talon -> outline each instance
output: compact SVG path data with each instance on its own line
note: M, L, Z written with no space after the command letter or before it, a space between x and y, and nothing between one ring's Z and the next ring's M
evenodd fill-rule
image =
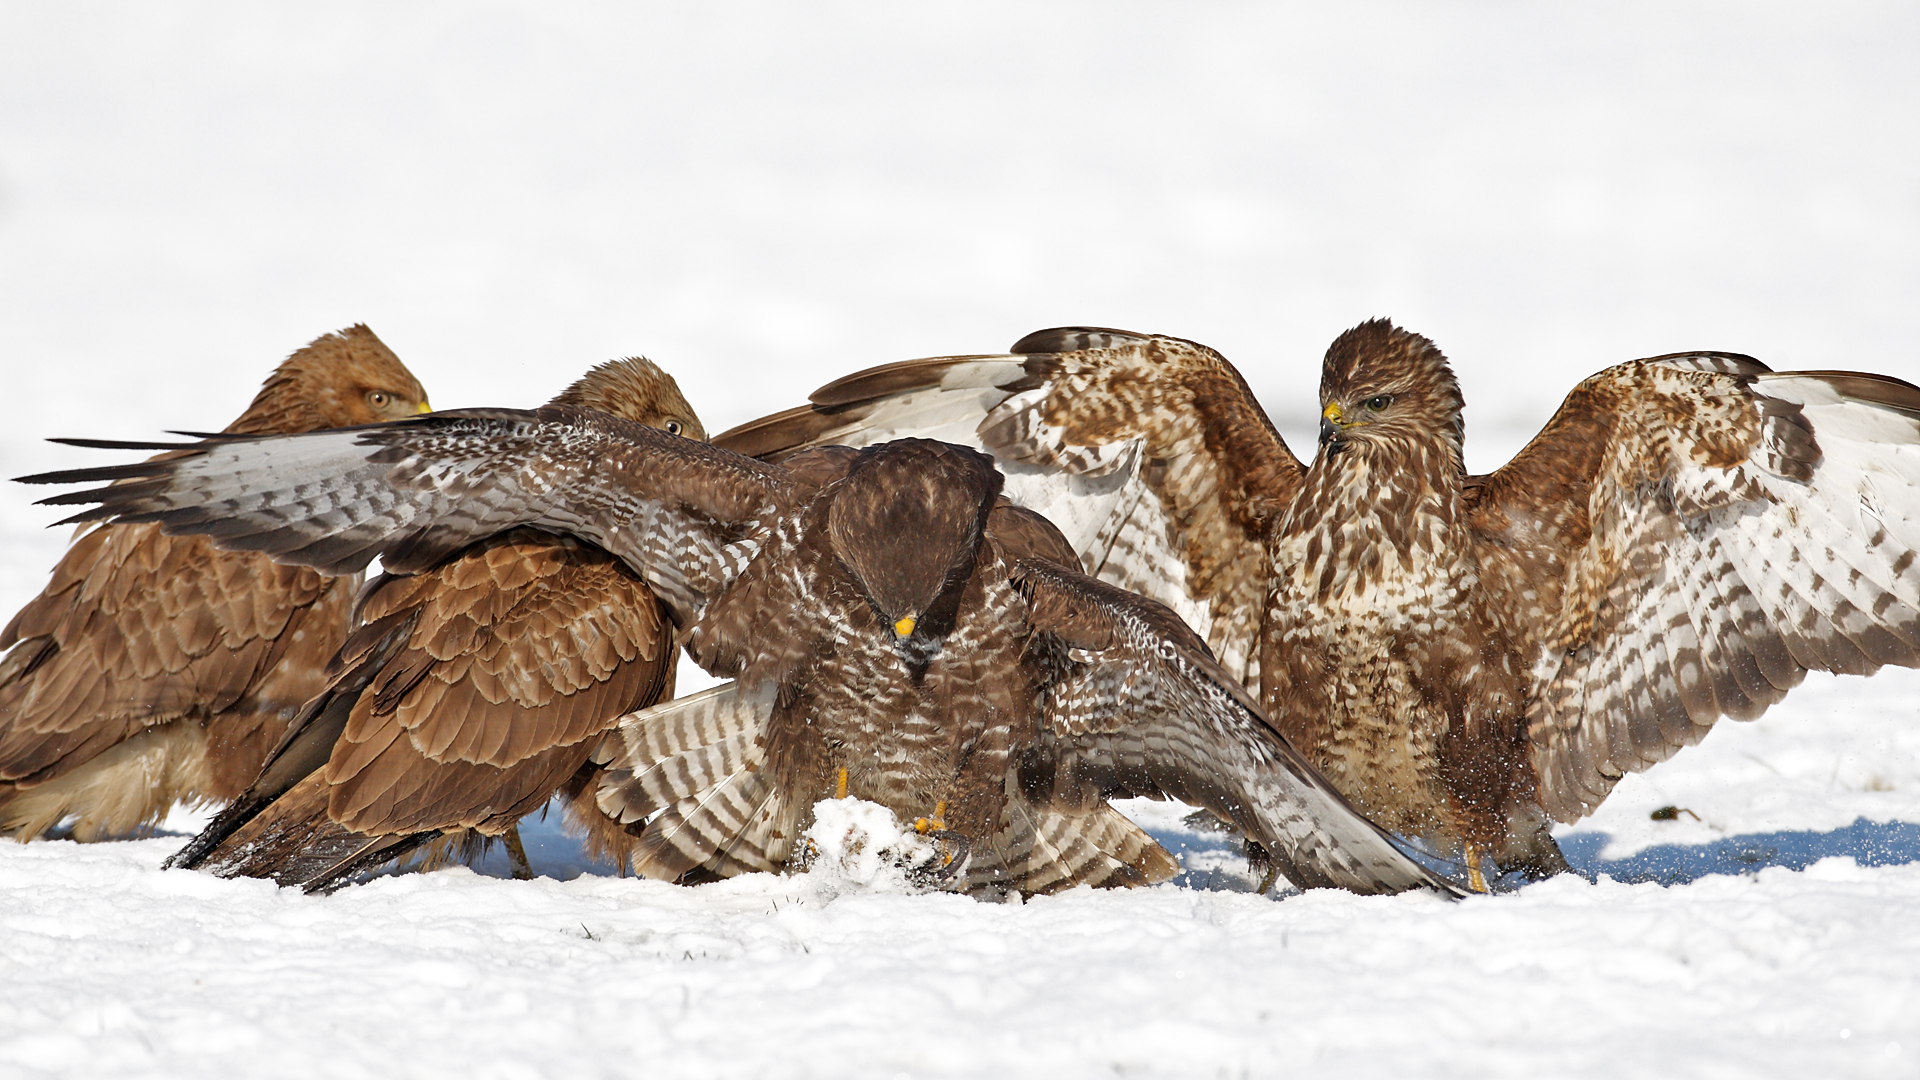
M969 860L971 845L966 837L956 832L941 829L930 834L939 844L942 861L940 872L935 877L942 882L951 880L963 872Z

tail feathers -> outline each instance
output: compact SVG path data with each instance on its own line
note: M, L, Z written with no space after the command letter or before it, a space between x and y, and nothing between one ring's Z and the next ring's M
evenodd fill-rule
M328 786L322 773L308 776L190 864L222 877L260 877L313 892L331 891L358 873L394 859L437 837L438 832L386 835L353 833L327 817Z
M727 776L699 796L678 800L647 825L632 856L635 874L673 881L699 869L721 878L749 872L776 872L786 865L798 827L799 808L770 776L751 766Z
M733 682L707 691L641 710L622 719L614 736L602 745L607 767L595 797L602 811L624 825L635 826L680 801L698 797L737 773L758 768L765 757L761 739L771 712L771 694L760 698L741 694Z
M771 694L747 695L733 682L703 692L641 710L623 719L598 756L606 758L595 799L600 811L640 838L631 848L632 870L643 876L673 880L698 870L722 877L746 872L779 870L785 863L796 833L798 814L774 781L760 771L765 759L763 738L773 706Z
M1031 803L1016 793L1008 802L1003 826L989 841L986 852L976 850L968 866L962 888L1011 888L1027 894L1050 893L1084 884L1097 887L1146 885L1168 880L1179 872L1179 863L1145 831L1110 806L1102 804L1090 810L1069 812Z

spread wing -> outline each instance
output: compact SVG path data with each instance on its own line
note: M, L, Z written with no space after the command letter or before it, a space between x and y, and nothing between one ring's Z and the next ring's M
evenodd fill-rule
M1527 721L1543 804L1557 820L1572 821L1596 806L1624 773L1644 768L1695 742L1722 715L1751 720L1784 696L1811 669L1866 675L1884 665L1920 665L1920 388L1887 377L1835 372L1774 373L1747 357L1701 354L1660 357L1608 369L1577 387L1551 423L1512 463L1468 488L1484 583L1515 634L1539 648Z
M576 772L621 714L652 703L668 684L674 655L671 629L651 591L625 565L599 549L530 530L517 530L475 546L430 572L378 581L363 605L368 622L343 648L326 694L310 707L307 726L273 761L257 786L182 856L184 866L207 862L223 873L264 874L289 883L327 885L336 866L350 866L395 837L468 828L494 834L541 805ZM303 746L309 734L329 745Z
M98 504L72 520L156 521L170 533L204 534L223 548L264 551L277 560L337 573L360 570L377 554L391 572L425 571L467 545L522 525L580 537L618 556L646 580L684 623L733 578L758 547L758 534L788 498L788 478L775 467L591 410L552 405L536 411L469 410L374 426L289 436L209 438L170 460L24 477L25 482L123 481L106 487L54 496L47 503Z
M303 568L279 566L262 556L219 552L201 539L165 536L154 526L98 527L78 537L56 565L48 585L0 633L0 648L12 649L0 663L0 780L35 786L58 778L146 728L185 717L208 723L209 748L197 795L224 798L244 788L294 711L323 685L323 667L346 635L352 587Z
M1206 808L1268 847L1283 874L1302 888L1337 887L1363 893L1397 892L1424 886L1451 894L1458 891L1407 857L1386 834L1351 807L1266 720L1250 695L1209 656L1205 647L1168 609L1040 559L1018 561L1015 584L1029 599L1037 642L1052 642L1060 672L1047 689L1042 711L1045 730L1035 753L1022 763L1022 786L1037 802L1085 806L1106 795L1169 797Z
M748 423L714 439L716 445L775 460L804 447L838 443L860 446L904 436L935 438L982 448L994 456L1013 500L1042 513L1062 528L1089 574L1166 603L1202 634L1228 671L1244 685L1257 685L1257 632L1265 591L1264 519L1289 500L1303 472L1232 365L1211 349L1182 339L1091 328L1062 328L1034 333L1014 345L1012 355L943 357L902 362L850 375L815 392L812 405Z

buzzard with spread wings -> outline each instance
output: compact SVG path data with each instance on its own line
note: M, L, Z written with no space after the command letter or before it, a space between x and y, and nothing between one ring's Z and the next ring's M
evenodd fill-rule
M1847 372L1775 373L1745 355L1682 353L1619 365L1582 382L1525 451L1492 475L1468 476L1462 462L1461 392L1441 353L1426 339L1376 319L1340 336L1324 359L1319 454L1305 466L1289 452L1235 370L1213 350L1180 339L1087 328L1042 331L1015 344L1012 355L945 357L894 364L845 377L815 393L813 403L719 435L717 444L774 460L812 446L927 434L984 447L1008 473L1010 494L1062 524L1090 574L1162 600L1188 619L1314 765L1375 822L1446 851L1538 875L1566 868L1548 828L1593 810L1619 779L1699 740L1720 716L1755 718L1812 670L1863 674L1920 659L1920 390L1895 378Z
M253 554L220 552L200 538L168 536L152 525L97 527L76 537L43 589L0 632L0 740L0 832L28 841L73 814L72 835L83 842L157 824L175 802L225 802L245 790L301 705L324 685L323 667L347 636L354 584ZM224 430L235 435L286 434L372 423L427 412L426 392L393 353L363 324L317 339L275 368L249 407Z
M1210 809L1270 847L1281 871L1298 884L1377 892L1451 887L1419 866L1312 771L1196 637L1166 608L1079 574L1063 538L1043 519L999 500L1002 478L984 454L933 441L903 440L861 450L821 449L776 466L597 412L557 404L534 411L471 410L360 430L278 439L218 438L184 448L171 460L29 478L38 482L118 481L51 501L98 505L77 517L145 521L335 574L357 570L378 554L389 573L420 573L469 545L514 529L534 528L572 537L610 553L655 591L697 663L735 683L687 707L635 718L608 753L598 803L637 834L636 869L658 877L685 878L787 866L816 800L845 795L877 801L947 841L942 880L954 889L1041 892L1074 884L1156 881L1174 873L1172 858L1104 801L1111 795L1169 795Z

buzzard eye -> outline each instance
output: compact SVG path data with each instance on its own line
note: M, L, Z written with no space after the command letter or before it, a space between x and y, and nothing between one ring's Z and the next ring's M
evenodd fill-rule
M1379 395L1366 400L1364 404L1368 410L1376 412L1383 411L1393 400L1391 395Z
M386 407L390 402L391 398L387 393L379 391L373 391L366 396L369 403L373 408L378 409Z
M677 436L681 435L683 430L683 426L679 420L667 420L664 426L664 430L669 434Z

